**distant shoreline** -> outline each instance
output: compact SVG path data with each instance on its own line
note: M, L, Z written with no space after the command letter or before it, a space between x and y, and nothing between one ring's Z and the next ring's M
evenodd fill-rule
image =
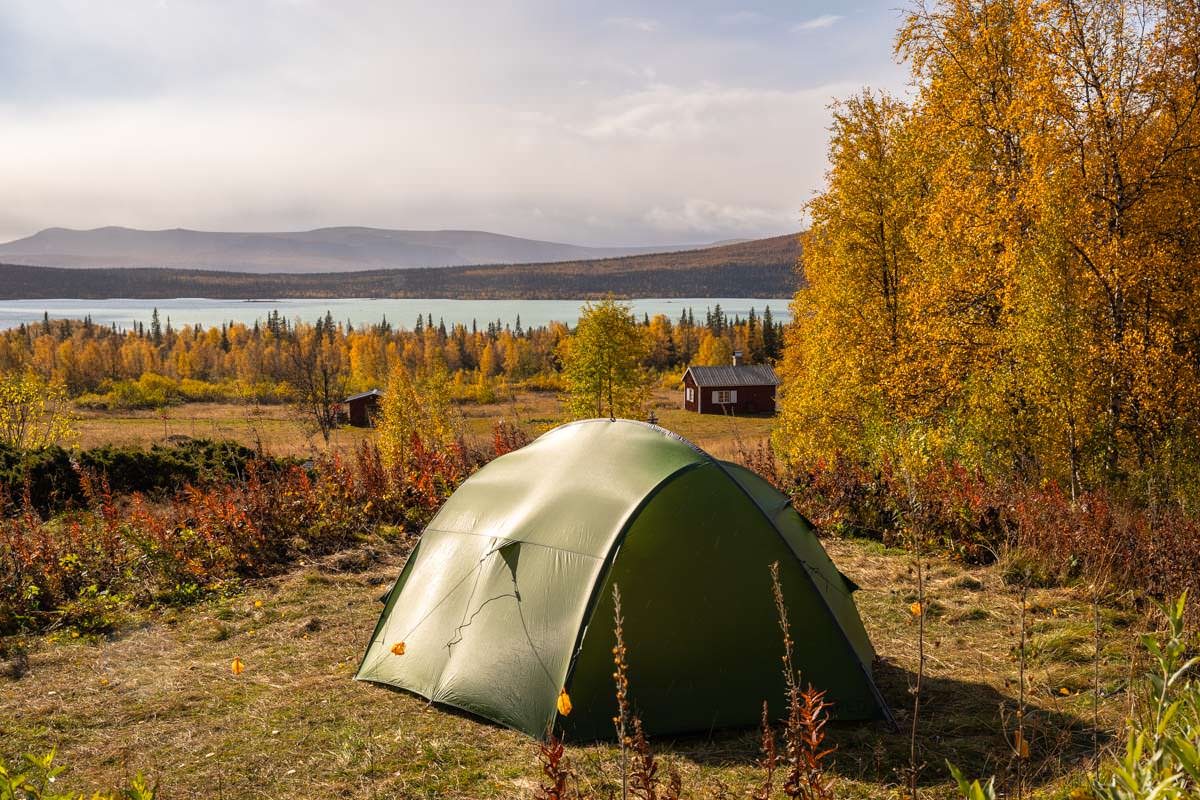
M590 260L529 264L374 270L327 273L255 273L157 268L71 268L0 264L0 300L35 299L162 299L191 297L230 300L366 299L561 300L650 297L750 297L773 298L792 295L803 280L797 268L801 250L796 235L790 235L699 250Z
M289 320L314 322L328 314L338 322L373 326L386 320L392 326L412 328L418 316L435 324L485 325L498 321L515 327L519 321L526 328L546 325L554 321L574 325L586 299L529 300L525 299L489 300L430 298L309 298L254 301L187 297L147 299L128 298L98 299L72 298L0 300L0 329L41 325L44 319L89 319L96 325L127 329L139 324L149 325L156 310L163 325L169 320L177 327L200 324L206 327L228 323L265 323L272 313ZM769 306L773 320L785 322L790 319L789 298L712 297L660 298L630 298L629 303L638 319L664 314L674 321L687 312L702 323L706 312L719 306L729 318L747 318L752 310L761 318Z

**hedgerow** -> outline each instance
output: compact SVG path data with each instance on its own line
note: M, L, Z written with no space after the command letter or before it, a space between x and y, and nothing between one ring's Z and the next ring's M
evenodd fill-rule
M106 445L85 450L72 451L56 445L34 450L21 450L0 444L0 495L13 504L28 504L45 514L84 504L86 497L81 477L85 472L103 476L114 494L141 493L156 497L173 492L185 484L229 483L245 475L250 462L263 457L252 449L235 442L203 439L187 439L164 445L155 444L147 449Z

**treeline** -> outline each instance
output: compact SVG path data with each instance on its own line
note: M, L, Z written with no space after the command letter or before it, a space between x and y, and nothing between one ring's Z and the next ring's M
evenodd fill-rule
M516 265L493 265L308 274L300 273L259 274L177 269L75 269L0 264L0 299L54 298L162 298L185 297L228 298L312 298L321 297L519 299L591 299L607 297L786 297L796 290L800 248L795 234L699 250L582 261Z
M1200 500L1200 59L1200 14L1193 3L1103 0L987 1L922 5L907 15L897 49L911 66L916 87L911 100L864 91L836 108L829 189L811 204L812 230L805 242L806 287L795 299L785 370L786 389L778 441L785 455L796 462L842 455L916 476L935 462L960 464L989 476L1069 487L1071 497L1100 487L1193 511Z
M531 327L499 320L450 325L421 314L411 328L398 327L387 321L358 327L326 317L313 324L292 322L272 311L263 323L175 327L155 311L151 323L125 331L84 320L49 320L0 332L0 373L31 370L87 404L117 407L152 407L183 400L253 399L262 402L290 400L320 385L323 396L385 386L394 364L403 364L414 376L444 370L461 396L489 399L498 382L540 384L556 389L564 339L572 332L562 323ZM674 320L664 315L642 317L637 324L647 344L643 367L653 372L678 371L690 363L728 364L735 349L742 350L748 363L771 362L782 354L783 328L768 309L730 318L718 305L698 320L690 308Z

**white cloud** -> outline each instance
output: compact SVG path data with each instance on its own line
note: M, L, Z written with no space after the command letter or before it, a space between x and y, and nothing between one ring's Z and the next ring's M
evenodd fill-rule
M585 136L595 139L642 139L676 143L714 137L735 141L736 137L746 135L746 143L754 141L753 128L762 126L768 118L783 122L787 128L808 127L804 120L825 117L825 108L840 89L836 87L822 87L814 90L792 91L735 87L708 84L693 88L659 85L621 97L607 104L608 109L578 130Z
M613 17L605 20L606 24L613 25L640 32L653 32L659 30L661 26L659 21L650 18L638 17Z
M221 230L279 230L345 224L408 228L475 228L590 244L684 243L781 233L798 227L798 209L822 181L829 99L848 92L849 86L790 91L706 84L693 87L659 85L617 96L514 110L503 103L379 105L350 102L331 115L325 107L279 103L252 106L219 98L93 105L20 117L0 108L0 152L22 153L21 159L0 157L7 184L19 187L21 219L71 227L126 225L155 228L186 227Z
M718 16L718 22L723 25L745 25L761 23L767 20L766 16L760 13L752 11L739 11L737 12L723 14Z
M791 37L759 36L748 11L744 28L700 31L636 16L599 24L591 9L524 0L500 4L401 4L386 0L352 0L354 14L316 0L262 0L257 5L205 0L124 0L119 9L67 0L6 0L0 63L0 178L13 208L0 211L0 241L50 226L288 230L339 224L418 228L474 228L586 244L664 244L773 234L795 229L797 210L824 181L829 101L869 82L889 88L903 79L823 50L826 37L813 37L812 48L797 48ZM890 16L879 48L881 63L890 64Z
M680 205L669 208L655 206L645 213L645 220L654 227L667 232L678 232L682 235L696 235L719 231L748 230L786 232L797 229L800 224L800 209L770 208L724 204L705 199L688 198Z
M844 18L839 15L826 14L797 23L791 27L794 32L801 32L829 28Z

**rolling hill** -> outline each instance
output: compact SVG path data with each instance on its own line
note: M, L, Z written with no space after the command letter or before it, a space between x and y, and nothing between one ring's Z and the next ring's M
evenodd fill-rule
M186 230L142 230L120 227L107 227L90 230L49 228L34 235L0 245L0 262L28 265L85 268L175 268L260 273L310 273L402 268L444 267L454 265L547 262L603 258L684 249L680 246L627 248L590 247L520 238L479 231L453 230L428 231L383 229L360 227L334 227L301 232L238 233Z
M802 278L797 268L800 247L797 234L700 249L609 258L523 264L459 266L436 269L401 269L314 273L248 273L171 269L61 268L0 263L0 299L202 297L227 299L353 297L480 298L554 299L603 297L610 294L621 297L790 297Z

